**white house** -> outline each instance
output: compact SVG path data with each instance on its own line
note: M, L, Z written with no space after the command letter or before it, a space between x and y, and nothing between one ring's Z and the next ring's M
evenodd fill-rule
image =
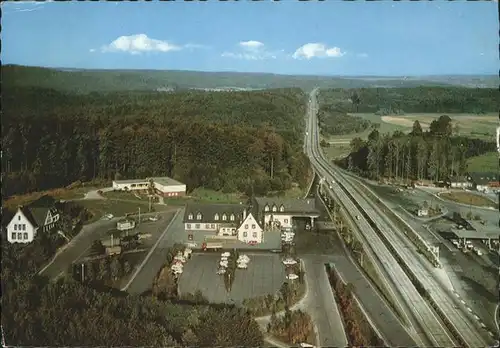
M157 194L163 197L175 197L184 196L186 193L186 185L168 177L154 177L150 178L142 179L118 180L113 181L113 189L118 190L141 191L147 192L151 181L153 182L153 186Z
M14 216L8 224L6 228L8 242L13 243L29 243L33 241L38 232L48 232L55 228L60 218L60 214L54 206L55 200L49 196L43 196L28 206L19 206L17 211Z
M208 237L214 237L238 240L245 242L252 242L261 243L263 239L263 229L257 222L251 213L248 213L248 206L241 204L206 204L192 203L186 205L184 217L185 230L187 234L188 240L201 241Z
M263 240L263 229L257 222L250 212L243 221L239 228L237 230L238 240L246 243L253 242L260 244Z

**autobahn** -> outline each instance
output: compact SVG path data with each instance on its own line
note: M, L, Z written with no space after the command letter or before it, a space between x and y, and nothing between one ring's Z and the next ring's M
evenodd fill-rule
M411 309L411 316L414 321L416 331L423 340L425 345L449 346L464 345L472 347L486 346L486 342L480 333L480 329L456 303L456 299L435 279L422 258L418 255L409 241L403 236L399 232L377 207L363 197L326 159L319 148L318 129L316 118L317 107L315 90L311 94L308 123L305 142L305 150L316 172L331 183L334 178L339 185L333 185L330 193L337 197L351 217L357 215L359 219L353 220L365 239L361 241L377 255L385 270ZM452 333L452 336L433 310L428 302L424 299L410 279L409 274L420 281L431 299L437 311L441 314ZM385 238L388 246L383 243ZM457 337L457 343L452 337ZM382 235L378 234L383 231Z

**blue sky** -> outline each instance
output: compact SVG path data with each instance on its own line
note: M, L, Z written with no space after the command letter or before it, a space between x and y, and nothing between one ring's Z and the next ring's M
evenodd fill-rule
M498 74L498 4L490 1L472 2L425 1L413 2L367 2L363 1L343 2L337 0L300 2L293 0L251 2L242 0L225 2L213 1L203 2L141 2L135 3L89 2L3 3L1 63L54 67L124 69L161 69L217 71L266 72L280 74L363 75Z

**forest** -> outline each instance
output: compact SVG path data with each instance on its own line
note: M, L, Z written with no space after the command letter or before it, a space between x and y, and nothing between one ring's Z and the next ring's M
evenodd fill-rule
M444 181L463 176L467 171L467 165L466 160L471 157L495 150L496 143L453 135L452 122L450 116L442 115L431 123L429 131L424 132L418 121L415 121L411 132L407 134L397 131L392 134L381 134L375 129L369 134L367 142L359 138L354 138L351 142L351 154L338 162L342 166L365 176L375 179L381 179L382 177L409 180L418 180L429 179L435 181Z
M368 88L346 89L329 89L321 90L318 99L320 105L335 105L354 112L365 113L393 114L416 113L469 113L480 114L488 112L498 112L500 105L500 96L497 88L476 88L419 86L412 88L403 87L399 88Z
M343 135L351 133L360 133L371 127L375 127L379 124L374 124L358 116L349 115L347 110L343 109L342 106L337 106L328 104L326 105L320 105L317 116L319 121L320 133L324 135Z
M498 75L451 77L447 76L413 79L404 79L399 77L389 78L338 77L332 76L281 75L266 73L212 72L169 70L113 70L63 69L32 67L16 65L3 65L2 70L2 84L23 87L36 87L51 88L61 91L84 94L94 92L130 91L183 90L193 88L236 88L265 89L294 87L309 91L316 87L325 88L356 88L381 86L386 87L413 87L422 85L431 86L467 85L498 86Z
M3 87L2 138L2 158L4 197L63 186L78 180L85 181L97 178L126 178L167 175L187 184L189 190L202 187L225 191L264 194L270 190L285 190L295 182L302 186L306 184L309 167L308 159L302 152L302 137L306 97L300 89L283 89L247 92L212 92L192 91L169 94L157 92L126 92L80 95L59 92L55 90L31 87Z

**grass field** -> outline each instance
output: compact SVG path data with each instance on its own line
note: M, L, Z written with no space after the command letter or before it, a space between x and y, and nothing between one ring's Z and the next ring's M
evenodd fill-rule
M139 208L141 209L141 213L148 213L148 202L143 202L137 201L137 203L129 201L125 201L109 199L110 200L84 200L77 202L86 208L93 213L93 217L89 223L100 219L104 215L109 213L115 216L123 216L129 213L138 213ZM154 207L155 211L163 211L170 208L167 206L155 204Z
M26 205L39 198L44 195L48 195L52 196L57 199L67 200L74 199L83 198L85 193L89 191L92 188L84 187L86 188L80 187L81 188L67 189L63 188L51 190L36 192L28 194L9 197L8 199L2 202L2 207L11 210L15 210L20 205Z
M499 172L498 161L498 153L494 152L490 152L479 156L469 158L467 164L468 171L473 172Z
M487 198L470 192L462 191L457 191L455 192L450 192L440 193L440 197L459 203L476 206L489 207L495 207L495 203L491 200Z

